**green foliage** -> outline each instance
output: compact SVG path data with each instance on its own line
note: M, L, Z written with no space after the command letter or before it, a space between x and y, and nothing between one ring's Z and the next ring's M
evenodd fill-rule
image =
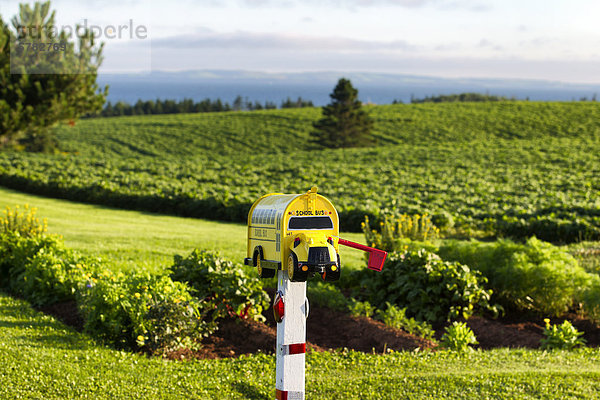
M165 301L157 302L151 305L145 318L147 325L147 332L137 336L136 341L139 348L144 346L153 354L164 354L182 348L195 350L201 347L201 340L216 330L216 323L208 322L205 315L208 310L206 306L199 304L196 300L184 301L177 300L175 301Z
M444 333L441 338L441 345L442 347L452 351L464 352L473 349L469 346L478 344L476 337L472 330L467 325L465 322L454 321L451 325L447 326Z
M425 242L437 239L439 236L439 229L432 223L429 215L425 213L422 215L416 214L411 216L404 214L392 216L386 215L380 224L379 230L371 229L368 216L361 226L366 240L369 245L386 251L401 251L405 250L409 243L413 241Z
M298 97L296 101L292 100L289 96L287 99L281 103L281 107L282 109L289 108L299 108L310 107L314 107L314 105L312 101L302 99L302 97Z
M135 348L137 345L155 353L163 353L184 346L198 346L197 340L209 335L216 330L216 325L209 315L215 304L206 301L193 299L186 284L172 281L169 277L140 272L126 275L121 273L116 275L109 271L104 271L97 278L91 277L85 290L79 293L80 309L85 321L85 329L96 336L123 347Z
M543 314L560 315L567 311L590 283L590 276L579 266L574 258L563 249L541 241L532 237L524 245L507 240L488 243L476 242L445 241L439 248L439 253L444 259L461 262L479 271L488 279L490 287L494 288L495 299L508 307L524 310L533 310Z
M180 101L172 100L138 100L134 105L119 101L113 105L109 100L100 113L88 115L92 117L96 116L103 117L141 115L173 114L182 113L217 112L229 111L233 108L227 103L223 103L220 99L213 101L208 98L198 102L186 98Z
M244 222L251 203L268 192L302 193L316 183L339 210L342 230L360 232L366 214L375 229L385 214L430 214L432 222L446 234L475 237L500 235L526 239L534 233L538 238L554 242L600 239L600 215L597 205L600 188L597 178L600 174L600 103L491 102L487 103L448 103L368 107L368 112L375 122L373 134L383 146L376 148L312 150L309 143L311 123L320 117L316 108L265 111L152 116L82 120L74 127L57 128L61 146L73 153L52 155L3 152L0 156L0 185L43 195L113 206L219 220ZM554 221L553 225L538 223L537 220Z
M227 315L258 320L263 320L262 311L268 304L268 297L262 289L262 282L257 276L248 274L241 265L233 263L220 257L217 252L202 250L195 250L185 258L178 255L174 255L174 263L171 269L171 278L177 281L185 282L193 288L195 297L210 300L216 304L218 316L222 317Z
M320 281L311 281L309 285L307 285L307 297L312 304L323 307L327 307L334 310L344 312L349 311L350 301L340 290L337 286Z
M349 80L341 78L330 95L332 102L322 109L323 117L318 121L313 124L315 130L312 134L316 143L322 146L330 148L343 148L364 146L370 144L371 140L370 136L373 122L369 116L362 108L362 104L358 99L358 91L354 88Z
M47 220L45 219L41 222L36 216L37 208L29 208L29 204L25 204L23 213L17 204L14 208L14 210L7 206L3 212L4 216L0 217L0 233L14 233L24 237L31 237L45 234L47 230Z
M200 340L215 331L218 314L214 312L217 303L213 300L193 298L186 283L174 281L167 276L140 271L128 274L114 273L101 261L84 257L65 247L60 237L39 234L29 237L21 236L16 232L0 233L0 270L1 286L25 298L33 304L40 306L67 301L76 301L87 332L122 347L131 348L141 347L153 353L161 354L184 346L193 348L199 346Z
M549 318L544 319L545 327L543 333L545 337L541 340L541 349L561 349L570 350L580 346L585 346L586 340L582 338L583 332L579 332L567 319L561 325L551 324Z
M38 235L29 237L23 237L13 232L0 235L0 274L5 281L3 286L25 298L35 305L45 305L74 299L76 291L82 287L84 278L89 272L98 269L96 263L64 247L62 240L55 236Z
M435 332L430 324L422 321L418 321L413 318L406 315L407 308L400 308L386 301L386 306L385 311L378 310L377 314L377 318L387 325L397 329L401 329L409 333L434 341L434 336Z
M588 274L586 282L575 294L575 301L581 308L585 316L597 324L600 323L600 276L594 273L595 274Z
M463 93L459 94L445 95L431 96L427 96L421 99L411 99L411 103L415 104L424 103L431 103L454 102L488 102L507 101L512 99L502 96L498 96L486 94L474 93Z
M576 259L580 266L588 272L600 275L600 242L577 242L579 243L574 243L568 246L568 252Z
M72 120L88 112L100 109L104 101L107 90L99 94L96 82L97 70L101 62L102 47L95 44L93 36L89 31L79 34L77 46L64 30L56 33L55 12L50 12L50 2L35 2L33 7L27 4L20 4L19 14L12 19L13 31L0 19L0 147L10 147L25 148L32 151L46 151L53 150L57 144L51 128L61 121ZM29 50L32 45L65 44L65 51L48 51L44 52Z
M373 316L376 310L368 301L358 301L354 299L350 299L348 307L348 310L352 316L357 317L365 317L369 318Z
M484 288L487 281L479 272L470 270L468 266L453 262L442 261L436 254L423 250L400 253L394 252L389 254L384 268L381 273L373 273L367 270L363 275L361 286L364 290L363 295L367 298L377 307L382 309L388 303L402 307L406 307L408 312L417 319L431 322L435 322L460 318L467 318L477 311L488 311L498 314L498 308L489 303L492 291Z

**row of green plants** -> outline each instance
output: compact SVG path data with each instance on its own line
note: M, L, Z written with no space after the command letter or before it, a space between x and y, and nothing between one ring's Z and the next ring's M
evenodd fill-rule
M107 262L84 256L66 247L59 236L45 234L45 228L35 216L35 209L27 208L21 212L17 209L7 209L1 220L0 241L0 287L26 299L36 306L43 306L61 302L75 302L84 323L84 329L96 337L122 348L139 349L156 354L162 354L183 347L195 349L200 346L201 340L215 332L220 318L240 318L263 319L261 313L268 301L259 279L246 273L243 268L223 259L213 252L195 251L187 257L175 256L173 266L162 273L152 273L142 270L129 273L114 273Z
M366 218L363 229L367 243L390 252L383 273L377 274L355 273L353 278L344 281L348 288L360 288L358 295L362 292L378 305L386 301L406 307L418 319L431 321L450 320L462 315L465 319L475 310L495 314L506 311L528 311L543 315L561 316L570 310L578 311L594 321L600 321L600 275L586 271L564 247L558 247L533 237L520 243L505 239L491 242L447 240L441 241L423 240L428 232L436 231L427 214L412 216L413 221L421 221L416 229L408 229L407 216L389 216L374 230Z
M493 103L403 105L370 107L368 112L375 121L374 135L381 147L365 149L322 150L309 143L312 124L319 116L318 110L310 109L244 113L151 116L80 121L75 127L59 129L58 135L66 153L53 155L0 152L0 184L45 195L120 207L231 221L245 221L250 203L267 192L301 193L316 183L340 212L343 230L359 231L365 214L374 222L381 221L386 212L413 214L428 212L442 235L510 237L521 240L533 236L549 242L569 242L600 239L600 215L598 211L600 135L600 105L594 104L497 102ZM312 168L305 168L308 159Z
M438 344L443 349L461 352L471 350L473 346L479 344L475 335L466 322L454 320L452 323L446 324L438 342L435 337L436 333L430 322L416 319L407 315L407 307L401 308L386 301L384 309L379 309L367 301L360 301L344 296L338 288L332 285L327 285L320 282L312 282L308 289L308 296L314 304L329 307L342 312L348 312L355 317L371 317L381 321L388 326L405 331L409 333L426 339ZM544 319L545 326L540 344L541 348L546 350L559 349L571 350L578 347L585 346L586 340L582 337L584 333L577 330L567 319L560 324L551 324L549 318Z
M358 231L365 215L369 215L373 221L380 221L386 212L407 213L428 212L442 235L484 236L488 235L523 238L534 235L542 240L556 242L569 242L600 239L600 218L596 204L599 190L594 176L600 174L597 162L585 161L586 153L571 152L568 157L582 164L581 168L571 165L563 151L559 140L553 150L562 154L549 154L555 161L554 165L532 171L522 163L540 146L530 143L515 151L511 142L500 143L496 149L490 150L478 145L454 145L459 155L449 155L449 148L432 146L412 148L410 153L398 159L399 146L377 150L377 154L364 150L331 151L321 160L315 160L311 169L295 168L306 161L303 154L286 155L287 166L283 167L276 157L267 159L250 156L239 162L231 159L180 161L139 158L70 155L60 156L13 153L0 153L0 184L43 195L120 207L231 221L244 221L249 207L255 199L268 192L302 192L318 181L322 193L331 199L339 210L343 230ZM509 169L510 176L499 176L496 172L499 167ZM504 161L492 163L486 158L505 157ZM536 165L543 160L534 158L527 161ZM387 163L374 161L378 156ZM502 152L510 152L511 156L503 156Z
M128 274L112 272L109 265L100 260L83 256L65 247L60 237L46 234L46 223L35 216L37 209L26 207L5 210L0 222L0 270L1 286L39 306L74 300L84 321L85 330L102 339L123 348L142 349L154 354L162 354L183 347L193 349L198 348L202 339L216 331L218 318L247 318L263 320L262 312L268 301L260 280L247 274L244 269L212 252L194 250L188 257L175 256L173 265L164 273L153 274L143 271ZM466 320L475 313L498 315L503 308L491 301L494 291L487 289L488 281L481 273L455 261L444 261L425 247L434 245L416 241L406 242L407 236L422 238L424 233L433 229L427 215L411 218L423 221L415 231L407 222L407 216L401 216L387 229L380 229L393 239L393 231L402 239L387 241L401 247L401 252L392 250L383 272L375 274L370 271L348 271L341 283L344 288L351 291L351 297L345 297L337 286L314 281L308 288L309 298L316 304L323 305L358 316L374 317L389 326L435 341L432 324L448 324L440 340L441 347L461 351L476 343L475 337L467 326L457 320ZM573 348L585 343L580 334L567 320L561 325L550 325L547 318L543 348ZM542 264L561 255L555 248L529 249L528 261L535 274L544 276L544 270L535 270L535 263ZM367 237L382 245L383 234L366 229ZM412 229L397 229L404 223ZM503 303L513 307L522 303Z
M569 350L585 346L586 340L581 337L585 334L579 331L566 319L561 325L551 324L549 318L544 318L545 326L540 344L540 348L544 350L552 350L556 349ZM440 342L440 347L455 351L462 352L472 350L471 346L479 344L476 337L471 328L469 328L466 322L461 322L455 321L450 325L446 326Z

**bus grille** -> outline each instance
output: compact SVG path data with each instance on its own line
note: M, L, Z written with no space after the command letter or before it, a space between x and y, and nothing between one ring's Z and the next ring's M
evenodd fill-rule
M330 259L329 252L327 247L314 247L309 249L308 260L307 260L309 264L322 264L329 263Z

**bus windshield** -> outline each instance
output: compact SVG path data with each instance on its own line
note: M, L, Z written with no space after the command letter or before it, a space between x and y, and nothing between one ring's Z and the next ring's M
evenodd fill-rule
M289 221L288 230L304 230L333 229L333 222L329 216L313 216L311 217L291 217Z

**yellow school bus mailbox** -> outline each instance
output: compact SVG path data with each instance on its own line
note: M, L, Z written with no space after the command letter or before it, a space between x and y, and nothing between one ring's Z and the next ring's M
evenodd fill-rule
M306 194L287 194L273 193L261 197L251 207L248 217L247 256L244 261L246 265L252 265L256 267L261 278L271 278L277 274L277 290L273 303L274 318L277 322L276 367L276 389L275 398L279 400L305 400L305 381L306 319L309 313L309 304L306 295L306 279L318 273L326 281L337 281L340 277L341 271L339 245L343 245L369 252L368 268L381 272L387 253L383 251L339 238L339 220L337 211L329 200L318 194L316 187L312 187Z
M248 215L247 256L244 261L246 265L251 265L256 267L261 278L270 278L275 276L277 270L287 271L289 279L294 282L305 282L308 277L318 274L326 281L335 281L340 278L341 270L339 251L339 244L370 252L368 268L380 272L386 257L386 252L348 241L339 238L339 219L337 211L330 201L317 193L317 188L313 187L306 194L287 194L275 193L264 195L253 204Z
M256 266L261 279L275 276L276 271L281 269L286 270L291 281L298 282L306 281L308 277L318 273L324 279L330 281L338 280L340 276L340 260L338 252L339 220L337 211L329 200L316 193L318 188L314 187L305 194L286 194L274 193L263 196L254 203L248 215L248 240L246 264Z

